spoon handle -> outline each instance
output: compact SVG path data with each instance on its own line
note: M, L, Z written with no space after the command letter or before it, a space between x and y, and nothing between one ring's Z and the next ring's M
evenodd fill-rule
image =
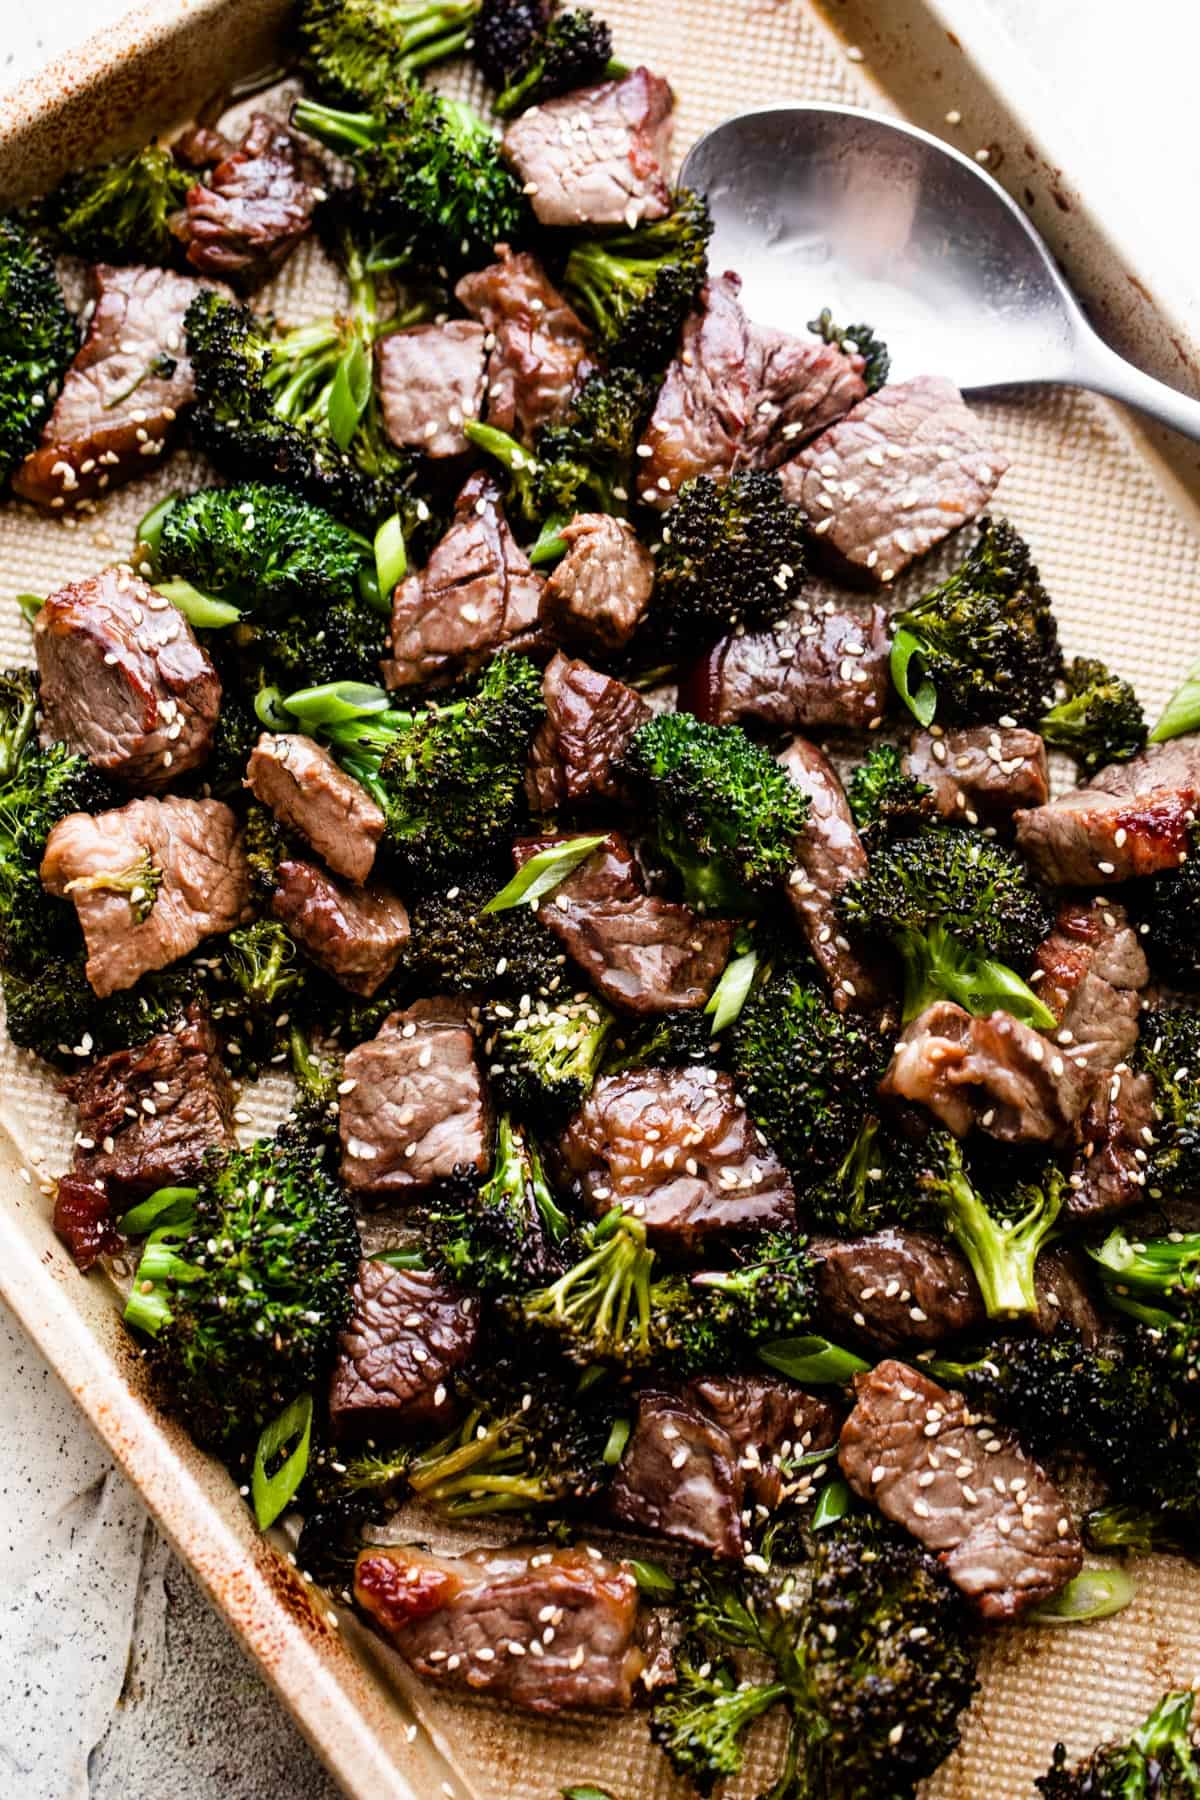
M1148 375L1121 357L1089 330L1086 342L1080 345L1081 354L1080 366L1072 377L1080 384L1132 406L1193 440L1200 441L1200 401Z

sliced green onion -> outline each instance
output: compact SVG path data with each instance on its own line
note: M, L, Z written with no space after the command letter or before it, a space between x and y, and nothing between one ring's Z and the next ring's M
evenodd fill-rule
M394 514L377 529L374 540L374 558L379 594L386 610L390 605L390 598L395 588L407 573L408 563L402 523L398 514Z
M565 520L561 518L551 518L543 523L536 540L526 553L530 564L535 567L544 566L557 561L567 552L568 545L561 533Z
M1074 1578L1053 1598L1031 1609L1026 1616L1029 1622L1048 1625L1085 1624L1112 1616L1127 1607L1136 1595L1135 1583L1123 1569L1105 1570L1087 1570Z
M260 723L269 730L286 732L293 729L296 721L284 708L279 687L271 685L264 685L259 688L254 698L254 711Z
M259 1528L265 1530L280 1516L296 1493L307 1470L310 1450L313 1403L311 1394L305 1394L290 1403L278 1417L262 1431L255 1452L251 1485L253 1507ZM294 1446L274 1473L268 1475L267 1466L294 1439Z
M153 573L157 573L159 552L163 527L167 516L180 497L176 494L171 494L165 497L146 513L137 528L135 543L148 551Z
M612 1467L619 1463L631 1433L631 1421L627 1418L617 1418L613 1423L602 1454L602 1461L605 1466Z
M192 1217L198 1190L194 1187L182 1186L167 1186L157 1190L122 1216L118 1222L118 1229L126 1236L143 1236L155 1228L171 1224L181 1224Z
M1170 698L1161 716L1149 735L1148 741L1152 743L1170 740L1200 727L1200 659L1191 665L1183 679Z
M755 1346L756 1355L766 1364L802 1384L844 1384L857 1374L867 1371L870 1365L860 1357L819 1336L776 1339Z
M426 1267L423 1251L418 1247L385 1250L372 1253L369 1260L377 1261L399 1270L414 1269L421 1270Z
M364 683L344 680L326 683L294 691L281 699L280 704L285 711L311 728L355 720L386 711L391 703L386 689Z
M156 582L156 590L180 610L195 629L221 629L238 622L242 616L241 610L231 604L204 593L183 579Z
M890 672L894 687L910 711L922 726L928 726L935 716L937 701L936 688L924 673L914 693L909 686L909 668L914 657L920 658L920 644L915 635L904 629L899 629L894 636L890 653Z
M625 1559L633 1574L640 1592L653 1600L668 1600L675 1594L676 1584L672 1576L656 1562L642 1559Z
M734 1022L739 1015L751 990L759 961L758 951L751 947L733 956L727 964L705 1008L705 1013L712 1016L711 1032L714 1038Z
M609 1791L590 1784L581 1784L562 1789L562 1800L614 1800Z
M371 358L360 339L356 338L339 362L330 388L327 409L329 428L340 450L347 451L370 399L372 378Z
M821 1529L843 1518L850 1509L851 1495L847 1483L839 1476L833 1476L822 1485L812 1517L812 1529Z
M484 914L507 910L521 904L531 904L553 890L584 860L607 841L607 834L570 838L532 856L504 888L481 909Z
M43 596L31 593L22 592L15 596L17 606L27 623L32 624L45 603Z

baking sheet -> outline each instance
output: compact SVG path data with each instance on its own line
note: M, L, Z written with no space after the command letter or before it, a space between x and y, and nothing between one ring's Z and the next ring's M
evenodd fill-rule
M145 1407L138 1368L100 1278L80 1279L49 1231L45 1176L66 1164L72 1120L42 1068L4 1043L0 1048L1 1117L20 1142L26 1174L0 1182L0 1287L61 1372L350 1793L366 1796L429 1794L547 1800L572 1781L597 1781L621 1799L685 1794L638 1718L534 1722L508 1709L412 1687L395 1659L345 1621L340 1629L258 1540L228 1480ZM1154 713L1200 644L1200 514L1194 501L1195 450L1151 436L1107 403L1079 392L1048 389L990 399L979 407L1012 462L995 502L1034 543L1069 653L1089 648L1114 659ZM669 75L678 91L677 151L729 112L779 99L812 98L888 107L892 88L917 122L932 128L953 106L972 130L1032 137L1028 120L1005 118L987 84L940 28L936 6L898 0L880 18L849 3L828 9L864 52L861 62L803 0L613 0L604 6L624 61L644 60ZM936 1800L1025 1800L1059 1735L1080 1748L1136 1720L1165 1686L1191 1682L1200 1672L1200 1573L1171 1558L1140 1564L1137 1602L1119 1618L1085 1630L1010 1630L994 1634L984 1663L984 1691L965 1724L963 1749L928 1786ZM197 0L145 9L76 58L69 83L51 71L0 110L0 185L11 194L31 190L72 160L140 138L147 123L167 124L224 76L262 63L280 7L271 0ZM28 661L29 638L8 598L24 590L46 592L128 552L137 518L163 493L193 484L182 458L119 493L92 519L51 521L13 504L0 509L0 656ZM1149 287L1116 305L1116 255L1079 205L1063 214L1051 187L1062 171L1037 159L1035 137L1025 179L1044 228L1056 212L1069 224L1077 280L1146 367L1176 338L1172 379L1185 380L1192 347L1150 311ZM307 250L292 260L270 292L271 304L289 322L323 310L334 293L327 265ZM729 1800L747 1800L767 1783L774 1755L769 1727L744 1779L728 1787ZM795 329L820 308L822 295L796 292ZM414 1714L425 1728L408 1742Z

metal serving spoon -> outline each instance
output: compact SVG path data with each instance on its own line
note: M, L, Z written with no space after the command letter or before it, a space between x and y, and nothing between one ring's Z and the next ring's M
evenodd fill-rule
M814 103L768 107L733 117L696 142L683 163L682 181L707 195L715 222L711 264L741 273L747 309L757 321L795 331L825 305L840 323L873 323L891 350L893 380L930 372L948 374L964 389L981 389L1009 383L1078 384L1124 401L1194 439L1200 439L1200 403L1147 375L1116 354L1092 330L1038 235L1006 192L979 165L920 129L852 107Z

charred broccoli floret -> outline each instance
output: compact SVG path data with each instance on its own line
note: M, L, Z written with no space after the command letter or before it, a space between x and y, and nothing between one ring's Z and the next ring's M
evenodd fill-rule
M223 944L222 971L230 991L218 1014L224 1032L236 1029L241 1049L240 1069L247 1071L275 1057L287 1042L291 1008L301 1000L310 972L282 924L262 918L249 926L233 930Z
M554 1200L535 1144L504 1114L498 1123L492 1172L480 1188L465 1187L458 1202L434 1204L429 1216L429 1238L433 1251L455 1282L492 1294L524 1291L542 1284L556 1271L561 1259L557 1253L570 1233L570 1222Z
M680 189L667 217L626 231L577 242L568 257L563 278L563 291L595 330L602 350L613 367L629 366L652 374L660 371L673 353L682 323L698 299L707 274L707 244L713 228L706 204L699 195Z
M872 853L895 838L910 835L929 822L933 809L931 788L904 771L901 753L894 745L874 746L863 763L853 768L846 785L846 795L857 827L866 849Z
M872 328L862 323L842 328L834 322L830 308L824 308L816 319L809 321L807 328L826 343L835 345L848 355L859 354L864 358L863 379L869 394L875 392L887 382L890 369L890 356L886 343L877 337Z
M1089 775L1109 763L1130 759L1146 742L1147 725L1141 704L1131 683L1113 674L1099 659L1076 657L1063 671L1065 694L1043 716L1036 727L1047 745L1070 754Z
M732 1270L664 1274L652 1283L650 1293L653 1358L677 1375L699 1374L740 1364L756 1340L809 1333L815 1312L814 1266L801 1236L764 1232L737 1253Z
M518 64L507 72L505 83L494 102L497 113L506 118L531 106L602 79L612 58L612 35L609 26L588 8L579 8L554 15L537 34L528 41Z
M655 1256L647 1247L645 1228L641 1221L615 1207L604 1218L581 1233L580 1255L557 1279L520 1297L514 1304L515 1315L523 1325L554 1333L568 1359L586 1366L596 1361L632 1365L646 1362L651 1354L651 1280Z
M190 1004L206 1000L207 977L195 958L145 975L133 987L99 1000L86 977L86 955L81 945L74 952L66 950L42 954L35 963L8 963L1 969L8 1035L12 1042L60 1068L77 1071L84 1059L137 1045L172 1028Z
M553 1003L573 990L565 956L554 936L525 905L491 913L484 910L506 877L486 867L461 871L424 894L413 894L409 900L411 935L403 966L421 992L434 993L508 995L518 1002L525 995Z
M42 423L50 411L77 344L77 331L59 286L52 258L16 217L0 215L0 482L35 448Z
M655 604L670 641L692 648L737 628L756 629L769 625L787 613L803 585L806 563L802 513L787 501L777 475L759 471L741 471L722 481L702 475L684 483L665 518L655 591Z
M472 58L490 86L501 89L528 60L552 10L551 0L484 0L469 48Z
M37 216L61 249L93 262L168 263L178 247L171 225L172 217L183 205L195 177L180 167L168 148L152 141L143 149L67 176L37 207Z
M840 902L849 921L873 934L890 940L901 956L904 981L904 1020L908 1023L936 999L949 998L977 1016L1001 1009L1034 1026L1047 1030L1057 1024L1054 1016L1010 964L1027 961L1050 929L1053 915L1045 896L1017 854L967 833L930 828L878 850L866 875L849 883Z
M976 724L1008 718L1036 729L1053 702L1061 664L1056 621L1027 544L1005 520L980 519L980 536L961 567L941 585L893 619L891 676L898 692L922 725L928 725L936 715L944 721Z
M658 1015L639 1024L619 1021L619 1033L610 1039L602 1070L606 1076L644 1068L676 1068L693 1064L712 1064L719 1048L712 1037L712 1018L700 1009L686 1009Z
M1195 1696L1191 1690L1166 1694L1126 1744L1102 1744L1083 1759L1068 1766L1065 1745L1057 1744L1050 1769L1034 1783L1045 1800L1192 1800L1200 1794L1200 1757L1192 1738L1191 1720Z
M866 1117L840 1163L803 1187L798 1197L801 1217L821 1229L847 1236L873 1232L889 1225L928 1223L931 1210L917 1183L923 1164L920 1144L904 1138L872 1114Z
M384 108L419 72L464 50L480 13L481 0L302 0L296 26L301 48L301 67L316 91L339 104Z
M1022 1186L1014 1197L1018 1212L1008 1217L979 1190L966 1171L959 1141L946 1131L932 1132L922 1147L921 1193L943 1212L945 1229L971 1263L989 1318L1037 1317L1039 1304L1033 1277L1037 1258L1051 1232L1063 1204L1066 1182L1060 1170L1049 1164L1037 1179Z
M636 729L624 753L624 766L653 818L658 850L680 876L688 902L711 911L748 912L784 883L796 864L796 840L807 820L809 801L780 764L737 726L706 725L687 712L659 714Z
M1141 941L1154 969L1173 984L1186 989L1200 988L1200 826L1193 824L1189 830L1190 844L1186 862L1157 875L1130 883L1126 890L1130 914L1138 925Z
M1200 1013L1182 1007L1156 1009L1143 1015L1136 1056L1140 1067L1153 1077L1156 1119L1147 1173L1147 1191L1152 1198L1187 1198L1200 1190Z
M711 1794L716 1783L740 1773L746 1756L746 1736L753 1722L787 1698L787 1686L778 1680L742 1681L731 1659L715 1659L703 1640L687 1640L674 1652L675 1681L652 1706L651 1734L678 1773L685 1776L703 1796Z
M528 1001L515 1008L498 1002L490 1011L491 1033L485 1042L489 1076L500 1095L523 1119L548 1127L576 1111L590 1091L598 1073L614 1020L612 1013L590 994L581 993L552 1004Z

